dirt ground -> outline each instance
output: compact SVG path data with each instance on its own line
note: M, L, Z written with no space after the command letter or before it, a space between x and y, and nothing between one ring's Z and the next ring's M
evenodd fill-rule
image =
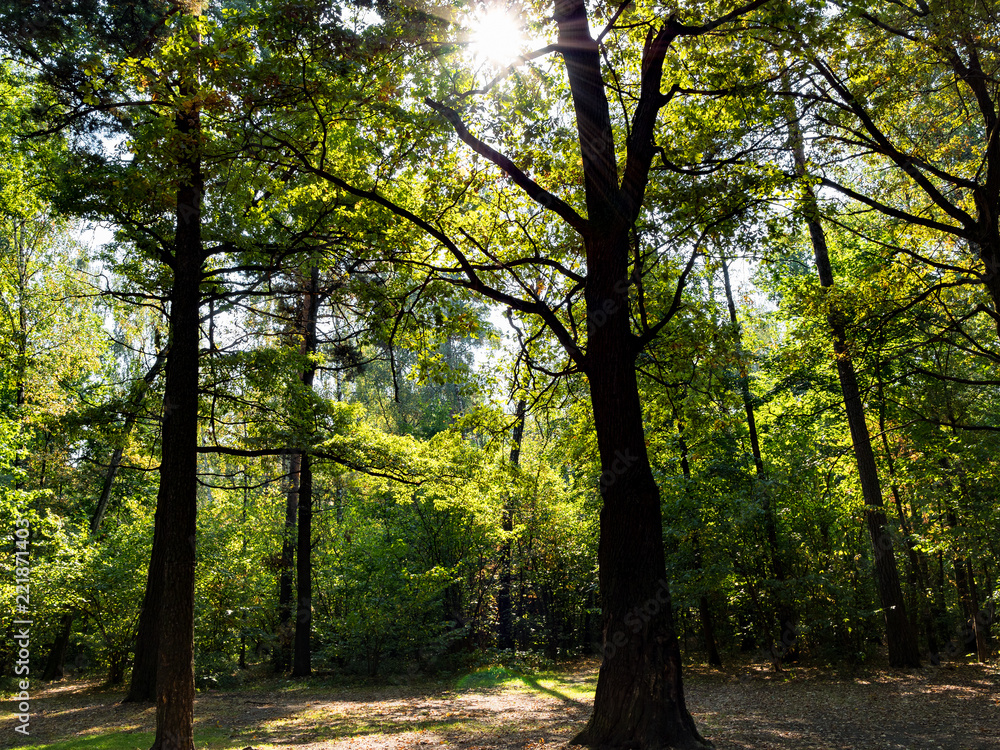
M548 750L563 747L588 717L598 663L581 661L550 677L527 678L499 683L491 678L364 688L276 682L246 690L199 692L195 709L199 748L250 748L261 750L374 750L439 748L453 750ZM720 750L918 750L1000 750L1000 665L987 665L961 664L913 671L873 670L848 676L819 668L798 668L775 674L751 663L718 671L695 666L686 669L687 702L702 733ZM33 697L32 744L72 740L74 745L100 734L125 736L154 730L155 709L119 703L123 693L103 689L95 682L69 682L51 686ZM7 700L0 715L0 748L26 744L13 731L14 719ZM142 748L146 738L135 736L135 747Z

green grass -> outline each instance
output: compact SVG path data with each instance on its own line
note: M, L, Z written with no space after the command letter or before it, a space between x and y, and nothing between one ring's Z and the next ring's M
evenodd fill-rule
M151 732L116 732L110 734L96 735L51 743L20 746L19 750L149 750L155 740L155 734ZM195 731L195 743L199 750L228 750L247 746L245 740L230 739L228 732L221 729L211 728Z
M596 675L593 679L581 680L555 672L521 673L498 665L476 671L460 678L455 685L456 690L473 690L503 687L509 689L519 690L546 695L574 703L588 702L592 700L596 684Z

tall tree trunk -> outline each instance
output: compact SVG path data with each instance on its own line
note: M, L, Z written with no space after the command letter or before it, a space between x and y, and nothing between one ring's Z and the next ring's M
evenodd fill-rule
M297 601L292 676L298 677L311 675L311 630L312 596L311 536L312 518L312 481L311 458L308 454L302 454L299 493L298 522L298 537L296 561L297 585Z
M502 649L514 649L511 586L512 548L511 535L513 531L513 497L511 492L507 492L501 520L504 535L500 550L499 561L499 587L497 597L498 619L498 647ZM517 402L513 432L513 443L510 454L510 465L518 468L525 421L526 403L523 398Z
M275 669L280 672L290 668L292 661L293 624L292 623L293 577L295 554L295 538L297 519L302 453L297 451L291 455L289 463L289 484L286 496L285 518L281 558L281 570L279 576L279 620L277 644L275 654Z
M681 660L666 575L659 493L648 461L629 328L627 299L605 287L626 276L622 267L619 274L605 277L593 271L588 279L601 310L604 298L616 300L619 312L610 315L603 327L595 327L588 351L588 371L602 471L601 482L602 505L598 554L603 620L603 658L598 680L593 713L586 728L572 742L596 747L679 748L706 747L685 705L681 673Z
M299 476L296 570L297 586L297 609L292 676L307 676L311 674L312 567L311 557L313 484L311 455L303 453L301 457L301 466ZM303 298L303 336L302 353L308 356L316 352L317 321L319 302L319 268L315 265L311 268L308 286ZM305 387L311 389L313 385L316 367L310 358L301 375L301 381Z
M12 333L16 341L16 351L14 367L14 376L16 416L23 430L25 424L26 382L28 366L28 322L29 268L26 222L22 224L20 237L16 237L18 278L17 282L18 330ZM27 457L28 452L22 445L14 454L14 466L18 471L15 480L15 489L20 490L24 488L24 478L28 465Z
M887 523L876 463L842 317L838 311L831 309L828 319L833 341L833 347L865 505L865 517L873 549L876 583L885 622L890 667L919 667L920 661L916 638L908 620L894 555L892 539L886 527ZM810 187L803 183L802 208L806 218L821 286L825 289L833 288L834 281L825 235L820 219L818 202ZM795 116L788 121L798 177L806 177L806 163L802 138Z
M195 692L193 654L198 448L198 406L201 284L204 258L201 236L203 180L200 152L201 133L195 73L187 72L179 90L189 103L177 112L175 123L180 154L179 165L183 176L177 191L177 224L173 258L174 279L170 297L170 349L167 361L163 409L162 448L155 539L159 534L163 549L156 685L156 735L152 750L193 750L193 704Z
M598 559L603 621L603 653L592 714L585 729L572 740L575 744L624 748L697 748L706 747L686 706L681 673L681 662L666 574L659 491L649 463L635 365L639 349L631 329L629 294L630 227L638 214L652 156L652 130L663 99L660 91L663 57L675 34L668 24L647 39L643 62L642 95L628 145L630 167L619 184L614 135L602 73L599 46L591 35L584 0L556 0L553 12L571 93L583 166L588 228L583 236L588 271L584 291L588 319L587 350L581 366L588 379L602 473Z
M786 587L786 565L778 540L776 518L767 484L767 477L762 455L750 387L749 375L742 342L742 334L731 286L727 261L722 259L724 287L731 322L735 330L737 353L740 370L740 390L745 412L756 476L755 490L760 498L772 574L776 585L776 613L780 633L777 645L770 645L771 656L776 668L794 644L796 631L797 615Z

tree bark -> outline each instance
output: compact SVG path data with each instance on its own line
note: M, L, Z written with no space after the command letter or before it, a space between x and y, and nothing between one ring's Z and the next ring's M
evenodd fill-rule
M588 350L588 371L601 464L601 492L604 503L600 516L599 573L603 620L603 655L592 715L585 730L572 743L596 747L679 748L706 747L685 705L681 674L681 662L666 576L659 494L648 460L634 366L634 351L630 351L627 299L606 288L625 274L605 277L593 272L588 279L598 299L616 299L619 312L610 315L603 327L596 328Z
M193 750L193 702L195 692L193 654L198 442L198 406L201 284L204 258L201 236L203 180L200 152L200 113L195 99L196 87L191 77L181 84L181 94L192 101L177 111L175 123L181 154L178 162L183 174L177 192L177 219L173 258L174 279L170 297L170 349L166 365L159 492L157 500L158 529L153 534L161 537L163 554L156 677L156 734L152 750Z
M504 535L500 550L499 561L500 574L497 598L498 618L498 627L497 642L500 649L514 649L511 586L512 548L511 535L513 531L513 506L511 493L508 491L502 514L501 524ZM510 454L510 464L514 467L518 467L525 420L526 403L523 398L517 402L513 432L513 443Z
M298 519L298 533L296 563L297 585L297 601L292 676L299 677L311 675L311 637L312 591L311 538L312 516L312 481L311 458L308 454L302 454L300 476Z
M297 451L291 455L289 465L289 486L286 495L286 509L281 558L281 570L279 576L279 620L277 645L275 655L275 669L280 672L290 668L292 661L293 619L292 621L293 579L295 552L295 538L297 519L302 453Z
M865 506L865 517L873 549L876 583L885 623L890 667L920 667L920 661L916 638L908 620L890 535L888 531L877 467L843 321L839 312L831 308L827 317L833 341L833 348ZM833 288L834 280L824 230L820 221L819 206L812 189L804 183L802 206L806 218L821 286L825 289ZM792 117L789 122L796 172L800 178L806 177L806 163L802 138L796 118Z
M311 675L311 666L312 567L311 556L313 486L312 459L308 453L302 453L299 477L296 568L297 588L297 608L292 675L297 677ZM319 302L319 268L315 265L311 268L308 287L303 297L303 336L302 351L307 357L317 351L317 322ZM301 373L301 382L308 389L312 388L317 365L310 360Z
M665 27L648 39L643 62L642 95L631 134L625 180L620 188L609 107L601 71L599 46L590 33L584 0L556 0L554 14L572 97L583 166L588 222L584 240L588 271L584 293L588 317L587 350L583 366L589 385L602 472L600 485L602 498L598 555L603 624L603 659L598 679L593 712L585 729L571 742L598 747L674 748L705 748L684 701L680 655L666 575L659 491L648 460L635 366L639 347L632 333L629 315L629 230L640 206L652 153L652 129L661 100L662 58L672 38Z

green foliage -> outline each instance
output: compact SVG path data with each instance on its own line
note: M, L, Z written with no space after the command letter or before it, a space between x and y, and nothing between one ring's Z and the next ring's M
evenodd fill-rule
M151 549L151 534L152 518L147 508L134 500L124 502L114 510L105 521L105 531L87 545L88 559L73 586L78 595L75 608L83 617L83 633L76 645L78 654L86 659L89 653L91 664L107 674L109 682L115 684L123 682L136 632L138 617L146 582L146 570Z
M348 513L332 532L337 543L323 563L320 577L323 600L320 613L325 616L318 636L326 643L320 656L340 666L359 665L371 676L376 675L387 656L399 661L432 659L447 648L449 641L464 635L454 622L445 621L442 607L445 590L456 583L455 572L438 565L426 568L404 539L393 538L400 530L391 517L399 514L399 508L383 508L383 520L359 518L356 512Z

